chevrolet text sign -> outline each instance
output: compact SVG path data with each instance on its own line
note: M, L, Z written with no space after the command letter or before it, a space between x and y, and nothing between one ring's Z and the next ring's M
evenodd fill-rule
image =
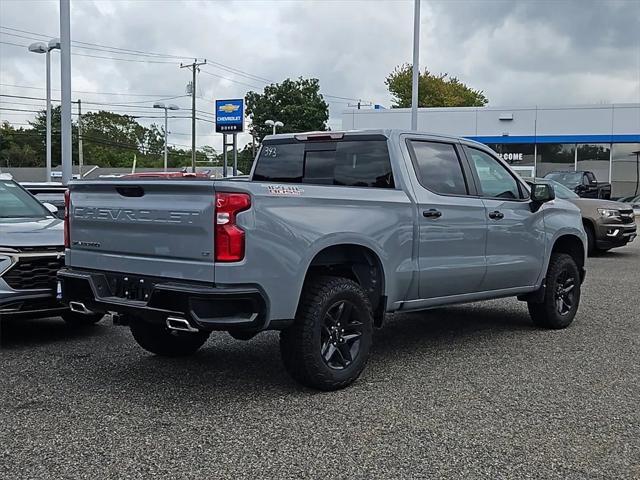
M236 133L243 132L244 122L244 104L243 99L232 99L230 100L216 100L215 104L216 112L216 132L221 133Z

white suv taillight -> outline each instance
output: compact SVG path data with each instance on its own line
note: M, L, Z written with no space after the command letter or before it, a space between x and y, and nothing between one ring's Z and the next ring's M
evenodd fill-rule
M65 248L70 248L70 234L69 219L71 203L70 196L70 191L66 190L64 194L65 209L64 216L64 244Z
M242 211L247 210L251 205L251 200L249 195L245 193L225 192L218 192L215 196L216 203L215 208L215 261L222 262L232 262L244 260L245 250L245 232L236 223L236 215Z

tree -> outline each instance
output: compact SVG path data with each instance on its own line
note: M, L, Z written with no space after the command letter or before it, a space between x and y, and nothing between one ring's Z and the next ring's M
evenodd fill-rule
M29 131L34 142L31 144L34 149L37 166L45 166L46 162L46 110L42 110L36 114L35 119L29 122L32 128ZM51 128L52 132L51 141L51 156L52 166L56 166L61 165L61 108L59 105L51 108ZM75 123L72 126L72 155L74 159L77 158L77 127Z
M326 123L329 117L328 105L319 92L319 79L305 79L301 77L296 80L288 79L279 84L272 84L265 87L262 94L250 90L245 97L247 115L252 119L252 125L250 131L260 142L264 136L272 133L272 128L263 124L267 120L282 121L285 127L280 127L278 131L282 133L318 130L323 131L327 129Z
M419 76L419 90L418 107L450 107L483 106L487 104L488 100L482 91L473 89L461 82L455 77L450 77L447 73L433 74L426 69ZM394 98L393 108L411 108L412 84L412 65L404 64L395 68L393 72L386 78L385 83Z

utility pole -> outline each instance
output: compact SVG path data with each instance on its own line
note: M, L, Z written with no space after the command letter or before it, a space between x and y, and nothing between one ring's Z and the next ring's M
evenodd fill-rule
M192 82L191 86L192 102L192 172L195 173L196 171L196 79L197 75L196 74L199 70L199 66L206 64L206 58L203 62L199 62L195 58L193 64L182 64L181 62L180 68L186 68L191 69L192 73Z
M61 139L62 173L62 184L67 185L72 178L72 132L71 109L71 52L70 23L70 0L60 0L60 19L61 51Z
M413 62L412 69L413 67L412 87L411 122L411 130L417 130L418 118L418 99L419 77L419 48L420 26L420 6L421 0L414 0L414 26L413 49Z
M82 179L83 161L83 129L82 118L81 101L82 100L78 99L78 156L79 164L78 162L79 179Z

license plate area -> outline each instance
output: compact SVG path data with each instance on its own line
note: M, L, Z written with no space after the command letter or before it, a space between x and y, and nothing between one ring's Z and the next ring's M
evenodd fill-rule
M147 302L154 287L154 283L150 278L132 275L122 274L110 274L106 276L107 284L112 296L124 299Z

